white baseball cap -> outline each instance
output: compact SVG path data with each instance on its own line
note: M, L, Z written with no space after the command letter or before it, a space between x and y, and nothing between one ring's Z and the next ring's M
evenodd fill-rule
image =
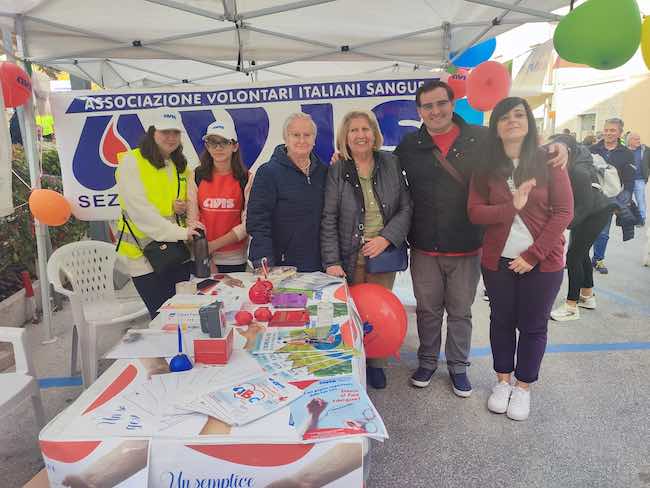
M222 137L228 140L237 140L237 135L233 127L223 122L217 120L209 125L206 130L206 132L202 139L204 141L210 136L214 135Z
M185 132L180 116L177 112L167 108L160 108L162 109L157 109L154 115L152 124L156 130L176 130L181 132Z

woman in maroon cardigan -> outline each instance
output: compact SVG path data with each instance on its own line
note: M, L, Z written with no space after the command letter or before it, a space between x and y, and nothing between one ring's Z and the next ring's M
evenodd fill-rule
M552 306L562 282L564 265L564 231L572 219L573 199L569 178L565 168L548 166L549 154L539 146L535 121L528 103L523 98L511 97L500 101L491 114L485 160L475 172L470 187L468 210L470 221L485 226L481 265L483 277L491 306L490 339L494 364L498 382L488 400L488 409L496 413L506 413L513 420L526 420L530 410L530 396L529 385L537 380L547 341L547 324ZM516 384L511 387L511 374L515 372Z

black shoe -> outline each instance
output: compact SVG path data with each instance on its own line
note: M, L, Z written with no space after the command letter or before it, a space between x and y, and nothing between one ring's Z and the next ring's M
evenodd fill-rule
M411 377L411 381L412 385L420 388L424 388L428 386L434 373L435 373L436 369L430 369L419 367L418 368Z
M376 389L382 389L386 388L387 380L383 368L381 368L366 366L366 377L367 383L371 386Z
M458 373L454 373L449 371L453 391L457 396L464 397L469 397L472 392L472 387L466 372Z

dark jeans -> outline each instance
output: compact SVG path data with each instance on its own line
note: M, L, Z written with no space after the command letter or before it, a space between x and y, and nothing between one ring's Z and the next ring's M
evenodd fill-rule
M165 301L175 295L175 287L176 283L189 280L190 273L188 262L174 269L163 274L158 274L153 272L142 276L133 277L134 284L140 296L146 305L152 319L157 315L157 311Z
M512 259L501 258L498 271L493 271L482 268L483 278L490 301L490 338L494 369L498 373L515 373L515 377L522 382L531 383L537 380L547 341L547 327L551 309L563 280L563 271L549 272L540 272L538 266L529 272L522 275L516 274L508 269L508 264ZM519 332L519 337L517 342L517 328Z
M612 216L611 214L600 232L597 237L593 245L593 260L596 261L604 260L605 256L606 247L609 239L609 234L612 220Z
M600 233L611 217L612 213L612 209L607 209L591 215L579 224L571 229L569 246L566 259L569 282L569 287L567 296L567 300L578 301L581 288L593 288L593 268L589 253L590 248Z
M234 265L217 265L217 273L221 273L228 274L226 273L245 272L246 270L246 263L242 263L244 264Z

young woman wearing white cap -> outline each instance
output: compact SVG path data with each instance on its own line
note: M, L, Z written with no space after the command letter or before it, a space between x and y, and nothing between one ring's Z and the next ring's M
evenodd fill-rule
M164 108L156 112L153 124L149 127L138 148L123 155L116 171L118 198L122 213L117 226L119 234L117 250L122 258L138 292L145 303L152 318L156 315L159 307L169 298L174 295L176 283L190 279L188 263L180 262L163 270L155 270L142 251L153 241L164 243L174 243L191 239L204 224L190 219L185 227L178 216L184 214L189 172L181 143L182 125L178 114Z
M218 272L227 273L245 271L248 236L245 227L245 210L247 195L248 172L243 164L240 149L235 131L221 122L217 121L209 125L203 138L205 149L200 156L200 163L188 181L188 220L199 220L205 225L212 261L216 266Z

